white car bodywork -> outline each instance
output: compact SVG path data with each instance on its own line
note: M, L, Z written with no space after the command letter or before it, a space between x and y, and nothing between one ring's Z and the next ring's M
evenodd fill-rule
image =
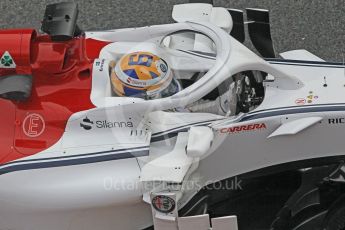
M231 16L222 8L213 8L209 5L198 4L192 6L176 6L172 17L179 23L139 28L87 33L86 37L104 41L115 41L103 49L94 65L91 99L96 108L75 114L69 120L65 133L59 142L44 152L4 165L1 169L9 169L25 165L34 168L38 164L47 164L46 168L9 173L0 176L0 183L9 185L0 187L0 221L2 229L68 230L117 229L125 230L142 229L153 225L158 229L193 229L199 225L201 230L209 227L208 216L178 218L178 212L202 187L217 181L276 165L304 160L344 155L343 127L339 124L331 125L329 119L345 118L344 109L345 86L344 66L327 63L305 51L292 51L281 54L282 58L292 59L296 61L263 60L228 34L232 27L232 23L221 23ZM151 51L171 63L171 68L187 74L202 70L207 72L200 80L173 96L149 101L136 98L112 97L108 71L104 71L110 62L127 53L141 50ZM269 74L265 83L265 97L261 105L251 112L228 117L207 113L174 112L169 109L186 107L202 98L234 74L248 70L259 70ZM165 194L177 201L177 206L171 214L161 214L151 207L152 194ZM190 44L194 47L189 53L174 49L176 42L173 32L186 30L199 33ZM213 220L213 229L236 229L237 225L234 216ZM83 130L80 125L86 117L94 123L92 130ZM191 181L201 186L187 189L183 185ZM215 55L197 55L197 51L213 51ZM47 167L65 161L70 166L60 167ZM195 13L185 17L188 7L192 7ZM212 16L201 19L200 12L207 12ZM85 164L74 165L73 161L85 161ZM180 185L170 188L171 182ZM306 58L306 63L297 60ZM197 140L203 141L200 147ZM150 187L150 182L156 186Z

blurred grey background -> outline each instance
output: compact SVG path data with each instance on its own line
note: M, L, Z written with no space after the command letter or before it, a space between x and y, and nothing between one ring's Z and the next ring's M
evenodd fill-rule
M276 50L282 52L293 49L299 49L303 48L312 52L328 61L335 61L342 62L345 55L345 0L215 0L215 5L240 9L248 7L263 8L271 10L271 22L272 34ZM73 0L79 4L80 13L78 23L84 30L95 30L110 29L168 23L172 22L171 15L171 11L174 4L179 4L188 2L188 0ZM43 16L46 4L60 2L64 0L0 0L0 28L17 28L30 27L39 28L41 20Z

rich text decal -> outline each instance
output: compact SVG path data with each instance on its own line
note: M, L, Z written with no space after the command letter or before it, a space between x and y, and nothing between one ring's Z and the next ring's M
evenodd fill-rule
M330 124L335 124L333 125L340 124L345 124L345 118L331 118L329 119L328 120L329 125Z

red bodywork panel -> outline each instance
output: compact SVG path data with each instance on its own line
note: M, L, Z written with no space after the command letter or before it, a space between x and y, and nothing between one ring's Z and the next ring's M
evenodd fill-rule
M83 37L78 37L66 42L53 42L48 35L39 35L33 30L8 30L6 31L0 31L0 56L6 51L10 53L17 66L16 69L0 69L0 77L16 74L28 74L33 76L33 85L31 97L25 102L17 102L1 99L0 100L1 117L0 122L0 164L5 163L38 153L48 148L57 142L62 136L65 130L66 124L72 114L81 111L90 109L94 107L90 100L91 86L92 81L91 77L93 60L99 52L107 43L95 43L95 47L91 46L86 47L86 39ZM91 58L87 57L87 52L92 56Z

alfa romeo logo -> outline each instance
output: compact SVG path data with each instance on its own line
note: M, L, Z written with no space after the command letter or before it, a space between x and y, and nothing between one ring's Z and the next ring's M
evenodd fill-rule
M1 56L0 61L0 68L16 68L16 65L12 57L8 51L7 51Z
M26 116L23 122L22 127L23 131L25 135L32 138L37 137L38 137L44 132L45 128L45 122L42 116L38 114L34 113Z
M5 55L1 60L1 64L3 64L3 65L8 67L12 65L13 63L13 61L10 56Z
M171 198L167 196L159 195L160 196L155 196L152 200L152 204L155 210L159 212L166 213L166 214L171 212L175 209L176 205L175 201Z

